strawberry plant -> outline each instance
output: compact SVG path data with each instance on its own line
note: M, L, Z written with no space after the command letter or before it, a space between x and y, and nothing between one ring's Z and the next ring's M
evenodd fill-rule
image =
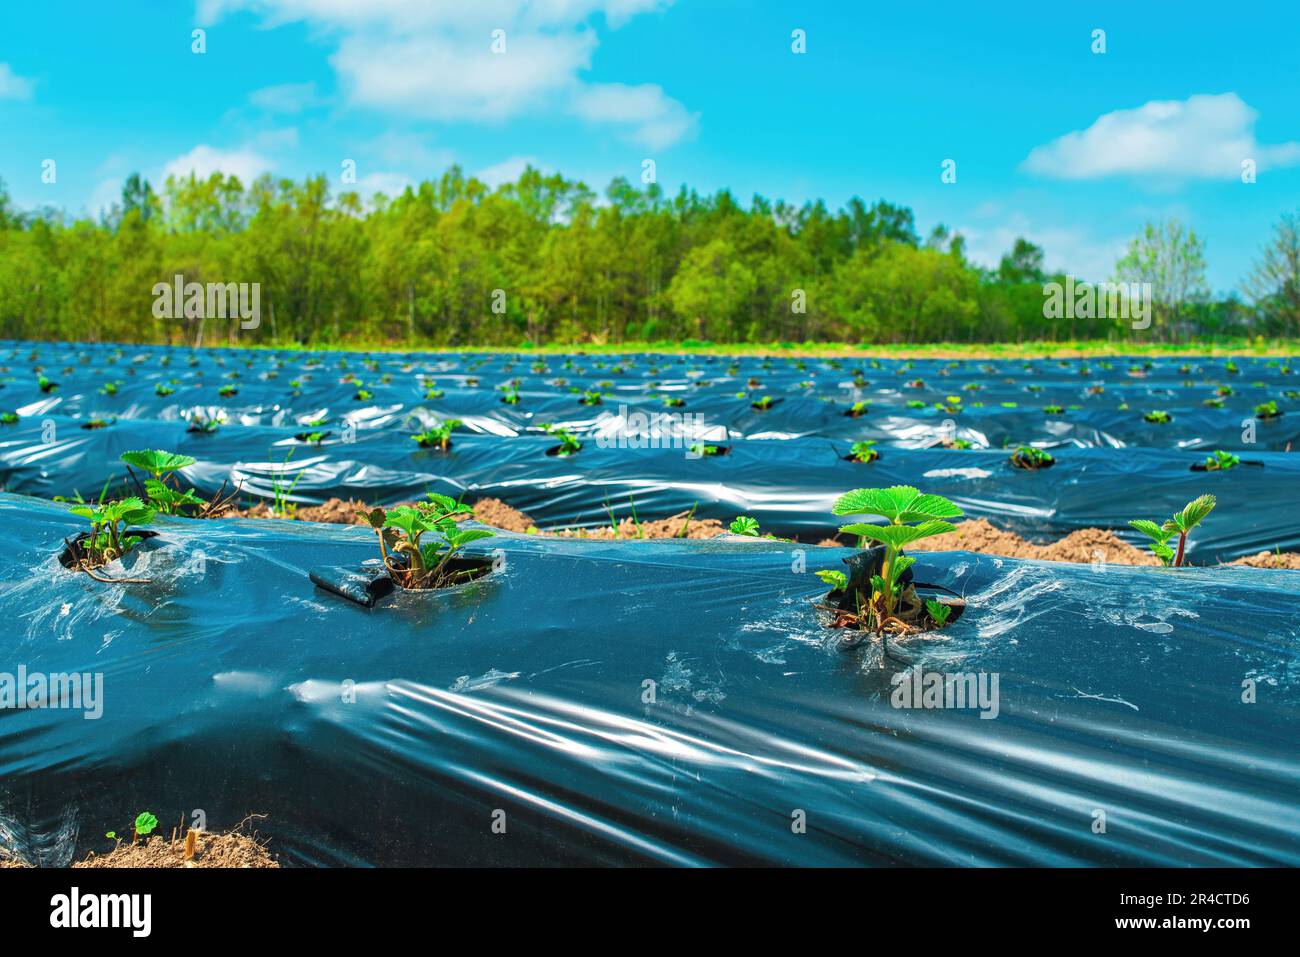
M196 411L191 417L187 432L194 433L210 434L216 432L220 425L224 424L226 418L220 413L209 415Z
M584 391L578 401L580 405L589 406L596 406L602 404L602 393L595 391Z
M539 425L541 429L559 440L562 444L549 450L546 454L559 457L566 457L578 453L582 447L582 443L569 430L548 423Z
M1046 405L1043 410L1045 414L1054 415L1058 415L1064 413L1065 409L1058 404Z
M219 397L226 398L232 397L238 394L238 388L231 384L225 384L220 387L218 391Z
M840 611L836 624L841 627L851 624L883 635L891 631L900 634L923 628L927 619L934 623L934 618L904 576L916 559L902 553L903 546L919 540L955 530L948 519L962 516L961 510L949 500L938 495L924 494L911 486L896 486L885 489L858 489L845 493L833 505L835 515L875 515L886 519L887 524L854 523L841 527L840 533L858 536L860 545L868 541L878 542L885 548L878 572L870 575L869 587L861 588L855 596L856 610Z
M136 450L122 453L120 459L130 470L131 466L142 469L151 476L144 483L144 489L151 506L159 513L173 515L181 514L184 508L191 507L199 512L208 504L190 489L182 491L167 484L177 470L193 465L197 461L192 457L159 450Z
M873 440L860 440L851 444L848 458L849 460L865 464L873 462L880 458L880 453L875 447L877 443Z
M775 401L771 396L765 395L751 403L751 408L757 411L765 411L771 408Z
M175 389L171 386L165 383L160 382L155 385L155 394L160 397L165 397L174 393Z
M688 451L693 455L699 457L707 457L720 456L726 454L727 450L725 447L706 443L694 443L689 446Z
M1204 460L1204 470L1209 471L1227 471L1239 465L1241 460L1238 455L1225 451L1219 450L1214 452Z
M848 417L855 418L861 417L866 414L869 408L868 402L864 401L855 401L844 414Z
M436 448L446 452L450 447L451 443L450 439L453 429L463 424L460 419L447 419L411 437L421 448Z
M1172 418L1171 414L1163 410L1153 410L1147 412L1144 416L1144 420L1149 423L1156 424L1165 424L1171 422Z
M1185 508L1160 525L1148 520L1133 520L1129 522L1131 526L1152 540L1149 549L1166 566L1180 567L1183 563L1188 534L1215 508L1216 500L1213 495L1202 495L1188 504ZM1178 538L1176 551L1167 544L1176 533Z
M0 424L10 425L18 423L20 418L14 411L5 411L0 413Z
M730 523L729 530L733 534L751 537L758 537L760 533L760 527L757 520L748 516L739 516Z
M91 526L90 532L68 544L69 566L90 573L94 569L122 557L143 540L143 536L129 534L131 528L151 524L157 512L136 496L116 501L96 504L82 503L71 507L71 513L87 519Z
M1028 445L1020 445L1015 449L1010 457L1011 464L1018 468L1029 470L1036 470L1049 467L1056 463L1053 456L1044 450Z
M388 510L377 508L356 513L376 532L384 566L395 583L406 589L427 589L445 587L481 574L481 568L457 568L452 565L453 559L468 543L495 536L489 529L459 528L457 518L473 514L471 508L444 495L432 492L427 495L428 501L411 506L401 505ZM425 535L431 535L436 541L423 542Z
M1254 414L1257 419L1266 420L1276 418L1282 414L1279 409L1275 400L1270 400L1263 403L1256 405L1254 409Z

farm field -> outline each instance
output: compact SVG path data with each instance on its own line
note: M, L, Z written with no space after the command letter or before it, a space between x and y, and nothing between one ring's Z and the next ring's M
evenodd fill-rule
M1300 379L1287 356L1097 356L1060 359L285 351L11 342L0 345L0 497L6 652L42 674L100 672L112 708L84 723L43 708L13 710L0 725L0 764L11 801L0 809L6 851L28 864L63 865L113 846L99 836L130 806L202 806L213 830L232 829L254 809L283 864L1295 865L1300 859L1300 764L1293 745L1296 572L1282 567L1299 551ZM908 548L915 587L955 608L943 628L847 640L832 576L861 550L841 526L876 515L837 506L846 491L910 486L952 502L957 529ZM393 515L431 493L513 519L494 528L458 514L464 574L440 587L370 591L381 550L370 527L301 520L326 503L342 522L376 506ZM209 501L229 496L239 515L158 514L142 540L95 567L61 560L90 526L69 502L151 497L138 450L176 452L169 483ZM997 693L978 708L898 707L899 675L995 674ZM1217 502L1185 539L1186 567L1162 568L1130 519L1164 520L1207 493ZM1004 533L1043 547L1075 535L1070 563L959 550ZM613 526L632 539L674 515L679 538L627 541L600 538ZM503 809L514 839L497 841L483 809ZM1088 823L1099 805L1117 825L1099 842ZM1243 682L1264 690L1244 708Z

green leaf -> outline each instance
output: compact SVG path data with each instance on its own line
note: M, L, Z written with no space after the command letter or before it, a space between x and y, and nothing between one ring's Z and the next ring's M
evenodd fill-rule
M845 573L837 570L820 570L816 572L817 577L835 590L842 591L847 588L847 577Z
M747 516L739 516L732 521L728 529L734 534L754 537L758 536L760 527L758 521L751 517Z
M121 453L120 460L124 463L144 470L157 477L195 464L196 460L192 457L173 453L163 450L134 450Z
M384 527L395 528L406 533L408 536L415 537L433 529L434 525L417 509L411 506L398 506L389 511L384 522Z
M1182 532L1188 532L1201 522L1215 507L1217 503L1215 496L1206 494L1199 497L1191 502L1180 512L1175 514L1171 520L1175 530Z
M938 601L930 599L926 599L925 606L932 619L940 626L944 625L950 616L952 611L951 607Z
M158 819L154 815L147 811L138 815L135 821L135 827L136 833L143 836L152 832L158 826Z
M454 548L459 548L471 542L491 537L495 537L495 533L486 529L466 529L455 532L446 537L449 544Z
M867 524L852 524L841 527L840 533L854 535L880 542L896 550L914 541L955 530L955 526L947 522L936 520L932 520L914 526L904 525L890 525L886 526Z
M1170 536L1173 530L1167 531L1154 522L1147 520L1130 520L1129 525L1157 542L1164 543Z
M879 515L895 523L912 522L933 519L958 517L962 515L961 510L949 500L938 495L922 494L912 486L895 486L885 489L858 489L845 493L835 503L832 510L836 515Z

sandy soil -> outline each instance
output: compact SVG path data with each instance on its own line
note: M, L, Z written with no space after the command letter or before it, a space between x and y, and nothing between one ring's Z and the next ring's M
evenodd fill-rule
M1160 563L1149 551L1128 544L1111 531L1093 528L1078 530L1057 541L1045 544L1033 544L1015 533L998 529L983 518L959 522L955 531L911 545L908 550L927 551L964 550L1007 557L1075 563L1101 562L1116 564L1154 566ZM663 519L642 520L639 525L629 517L619 520L617 531L609 525L586 528L539 531L528 515L492 497L473 503L475 520L505 531L561 537L635 541L662 538L710 539L726 533L728 528L719 520L693 518L686 511ZM368 507L362 502L332 498L319 506L299 506L296 518L302 520L346 524L361 524L354 512ZM1231 562L1236 565L1300 570L1300 554L1263 552ZM228 515L261 518L275 517L263 502L249 509L233 510ZM833 538L820 541L819 546L840 546L851 544Z

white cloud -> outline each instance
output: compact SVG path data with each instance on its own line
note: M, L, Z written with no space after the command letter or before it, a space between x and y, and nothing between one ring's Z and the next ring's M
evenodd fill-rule
M250 94L249 99L256 107L272 112L290 114L300 113L321 103L314 82L275 85L259 89Z
M199 6L200 22L212 22L231 11L245 9L258 13L271 25L302 21L339 39L331 60L341 90L351 105L424 120L498 122L520 116L564 116L611 127L628 140L650 148L665 148L692 133L699 118L657 85L597 84L584 79L599 41L594 21L599 16L614 30L634 16L666 7L672 0L432 0L424 3L386 0L357 3L352 0L203 0ZM493 33L504 30L505 52L493 52ZM266 94L273 102L282 94Z
M414 185L412 179L405 174L393 172L375 172L360 178L355 187L355 191L361 195L363 199L370 200L376 193L381 193L390 198L394 198L402 194L408 186Z
M672 0L472 0L367 0L363 4L353 0L200 0L198 7L199 23L211 24L230 11L251 10L263 15L272 25L307 20L345 29L380 28L396 33L435 29L469 30L519 27L528 30L562 28L584 23L595 14L602 14L612 28L618 28L637 14L655 11L671 5Z
M481 170L474 174L475 178L494 189L505 183L515 182L528 166L540 169L540 164L536 158L531 156L515 156Z
M660 149L671 145L693 132L698 122L698 114L692 114L679 102L667 96L658 85L650 84L631 86L620 84L598 84L586 87L576 93L574 101L577 114L591 122L620 124L627 127L632 140L651 149Z
M966 255L972 261L988 268L997 268L1002 256L1011 250L1016 239L1022 237L1044 249L1045 268L1049 272L1063 272L1082 280L1097 282L1108 280L1112 275L1115 262L1125 249L1128 237L1099 238L1082 228L1058 225L1040 226L1023 214L1013 212L986 226L961 225L954 229L966 239Z
M187 153L168 162L163 168L163 178L174 175L179 178L186 177L192 172L200 179L208 179L214 171L236 176L246 185L271 168L271 162L260 154L250 149L222 150L202 144L195 147Z
M1117 175L1154 176L1181 178L1239 178L1243 160L1254 159L1259 168L1300 164L1300 142L1266 145L1257 142L1254 129L1258 114L1234 93L1193 95L1184 101L1150 101L1141 107L1104 114L1086 129L1069 133L1032 150L1022 165L1029 172L1061 179L1092 179Z
M492 54L487 33L475 42L438 34L407 37L352 36L345 39L331 61L338 72L342 86L353 104L431 120L501 120L547 106L569 86L576 70L586 68L597 41L593 32L584 31L567 35L508 34L506 54Z
M0 63L0 99L26 100L31 98L34 88L34 81L17 75L7 63Z

